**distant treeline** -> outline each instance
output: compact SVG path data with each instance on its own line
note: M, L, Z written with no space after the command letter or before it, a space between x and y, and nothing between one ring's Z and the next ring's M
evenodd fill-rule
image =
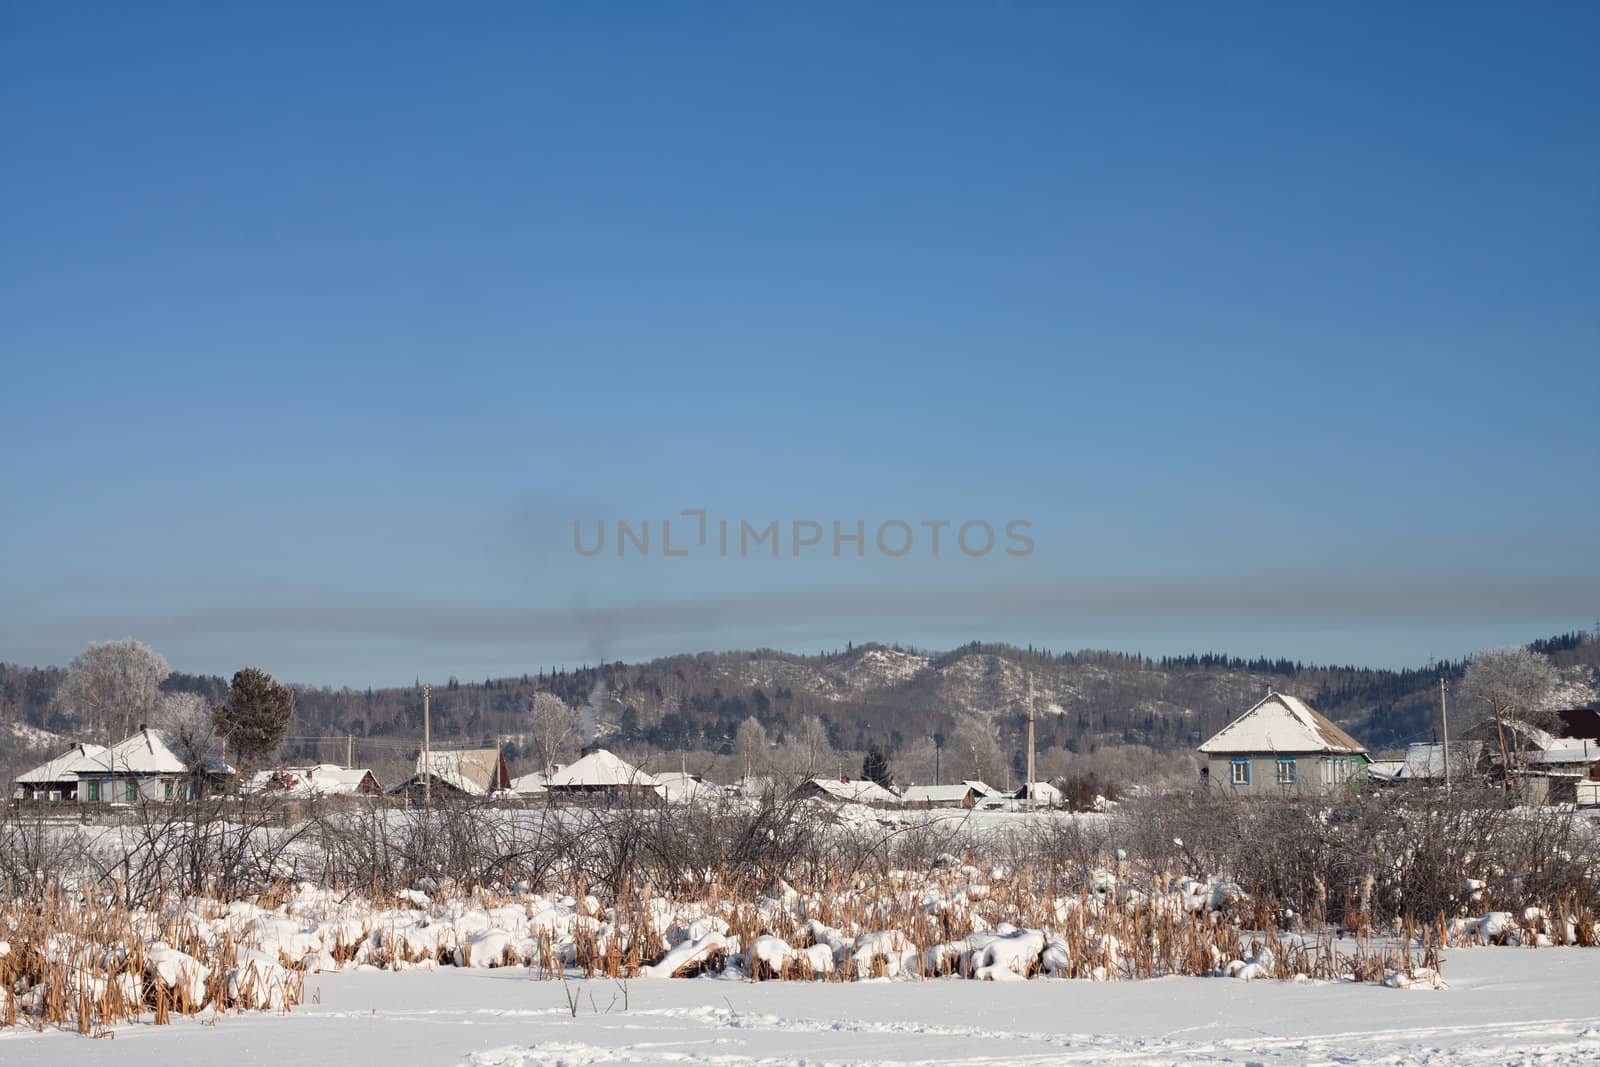
M643 750L728 752L741 722L754 717L776 745L790 739L807 716L820 718L835 749L858 752L877 742L893 757L903 746L948 734L965 712L992 718L1008 751L1015 751L1026 720L1025 703L1030 684L1041 708L1055 704L1060 712L1039 716L1038 745L1087 754L1107 746L1137 744L1161 751L1190 748L1273 687L1303 696L1376 749L1431 738L1437 718L1438 679L1458 680L1465 662L1451 661L1402 670L1307 665L1299 661L1205 653L1155 658L1108 651L1061 652L975 642L934 654L872 643L810 657L771 650L673 656L641 664L619 663L539 668L530 674L472 682L449 678L432 685L431 731L438 745L504 744L514 764L525 749L534 694L550 691L575 708L593 702L591 718L601 739ZM422 730L423 694L420 680L411 686L368 689L297 687L295 717L282 753L285 759L343 759L347 750L366 763L400 766L413 759ZM18 722L71 737L81 724L55 699L64 670L0 664L0 724ZM1564 666L1600 663L1600 641L1581 631L1534 641L1531 646ZM228 687L225 678L174 673L164 688L199 693L220 704Z

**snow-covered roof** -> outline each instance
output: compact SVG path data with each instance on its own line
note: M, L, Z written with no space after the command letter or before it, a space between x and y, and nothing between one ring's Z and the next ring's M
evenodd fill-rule
M1343 730L1298 698L1270 691L1267 696L1199 746L1199 751L1208 754L1254 753L1365 753L1365 747Z
M1002 791L990 786L986 783L980 780L964 780L963 784L973 788L979 796L998 796L1002 795Z
M1442 779L1445 774L1444 745L1436 742L1418 742L1409 744L1400 777L1406 780ZM1458 740L1452 743L1450 756L1452 775L1463 775L1471 772L1485 747L1482 741Z
M555 789L591 788L625 786L657 786L656 779L648 773L623 760L606 749L598 749L557 772L548 780L548 788Z
M837 778L813 778L807 783L834 799L842 801L868 804L877 803L898 803L901 799L875 782L868 779L842 780Z
M702 776L688 772L680 771L668 771L664 772L651 772L658 784L666 785L703 784Z
M41 784L76 781L78 770L90 765L89 760L103 756L108 750L103 746L79 743L45 763L18 776L15 781L20 784Z
M1369 779L1379 782L1399 781L1405 779L1406 759L1377 759L1370 761L1367 767L1367 772Z
M359 794L362 783L371 772L366 769L347 769L334 764L321 764L308 767L281 768L256 772L241 787L241 791L254 794L270 791L292 796L345 796Z
M548 776L544 771L538 771L511 779L511 790L519 794L532 795L547 792ZM560 764L555 769L560 770Z
M1032 799L1036 803L1054 805L1061 803L1063 795L1060 789L1048 782L1042 781L1035 781L1032 785L1031 799L1027 784L1019 788L1015 797L1020 800Z
M1503 722L1505 730L1513 742L1519 738L1524 746L1541 750L1557 748L1562 740L1553 732L1530 722L1506 716ZM1493 720L1488 720L1482 728L1486 731L1495 727Z
M664 797L669 801L676 803L691 803L713 799L721 795L721 789L717 786L705 783L700 776L680 771L656 772L654 777Z
M1379 781L1423 781L1444 778L1443 744L1430 742L1418 742L1409 744L1405 757L1398 759L1372 760L1367 769L1369 778ZM1459 775L1471 767L1484 743L1473 741L1457 741L1451 756Z
M417 777L429 773L436 780L469 795L485 796L501 788L500 774L501 754L497 748L477 749L433 749L429 753L419 754L417 762Z
M313 777L317 791L332 795L346 795L356 793L371 771L364 768L346 768L333 765L319 765ZM373 780L376 785L375 774Z
M142 727L138 732L107 749L85 759L77 769L78 775L161 774L183 774L188 772L188 763L177 753L175 741L164 731ZM235 769L217 757L205 757L202 768L209 774L233 774Z
M1600 738L1569 735L1573 725L1586 726L1593 724L1581 719L1564 719L1556 731L1513 717L1507 717L1498 723L1491 717L1462 732L1486 741L1493 760L1499 761L1498 738L1499 728L1503 726L1507 745L1526 754L1527 762L1537 765L1585 763L1584 755L1591 753L1588 762L1600 757ZM1562 714L1574 716L1586 713L1586 709L1576 709Z
M737 782L728 787L730 792L743 797L761 797L776 790L777 785L774 779L768 776L757 776L753 775L744 777Z
M915 785L906 787L901 796L901 800L906 803L962 803L968 795L975 792L973 784L964 782L959 784L949 785Z
M1570 740L1530 754L1529 762L1540 765L1570 764L1575 765L1588 765L1600 761L1600 745L1593 741Z

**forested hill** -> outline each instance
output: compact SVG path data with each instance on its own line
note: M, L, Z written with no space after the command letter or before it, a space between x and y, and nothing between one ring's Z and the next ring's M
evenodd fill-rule
M1247 660L1212 654L1154 659L1134 654L1088 651L1060 654L1029 648L977 643L934 654L872 643L812 657L768 650L673 656L644 663L541 670L515 678L434 681L431 702L433 735L440 744L508 741L514 757L530 726L528 712L535 692L548 691L587 711L599 739L634 750L726 752L739 724L754 716L774 743L782 743L808 715L820 718L839 751L859 751L875 740L892 753L936 733L948 734L968 714L990 720L1009 749L1021 731L1030 690L1039 706L1038 748L1083 753L1133 743L1161 750L1189 749L1272 688L1302 696L1376 750L1434 737L1440 676L1456 681L1464 668L1458 661L1409 670L1316 666L1281 660ZM346 738L365 752L408 759L423 728L421 685L361 690L300 687L286 758L342 758L345 745L316 744L315 738ZM12 737L46 743L38 728L68 738L80 724L54 698L64 670L0 665L0 723L12 724ZM1533 643L1560 666L1571 703L1593 702L1600 687L1600 639L1575 632ZM219 702L227 689L223 678L174 674L165 688L200 692Z

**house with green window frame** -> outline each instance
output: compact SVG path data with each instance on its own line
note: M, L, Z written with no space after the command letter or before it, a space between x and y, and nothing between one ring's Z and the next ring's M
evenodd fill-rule
M1341 728L1296 697L1269 691L1266 697L1222 728L1198 748L1206 760L1201 776L1213 788L1241 796L1324 795L1365 783L1369 757L1366 748Z
M196 769L179 754L180 745L165 732L141 726L136 733L108 749L104 749L73 764L77 780L76 801L81 804L108 803L134 803L142 801L179 801L224 789L236 773L230 765L213 756L203 757Z

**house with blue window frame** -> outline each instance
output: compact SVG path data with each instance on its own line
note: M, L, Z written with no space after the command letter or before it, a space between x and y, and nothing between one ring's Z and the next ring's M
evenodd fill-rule
M1265 697L1198 747L1207 760L1201 774L1212 787L1239 795L1325 795L1366 782L1367 749L1341 728L1296 697L1270 691Z

